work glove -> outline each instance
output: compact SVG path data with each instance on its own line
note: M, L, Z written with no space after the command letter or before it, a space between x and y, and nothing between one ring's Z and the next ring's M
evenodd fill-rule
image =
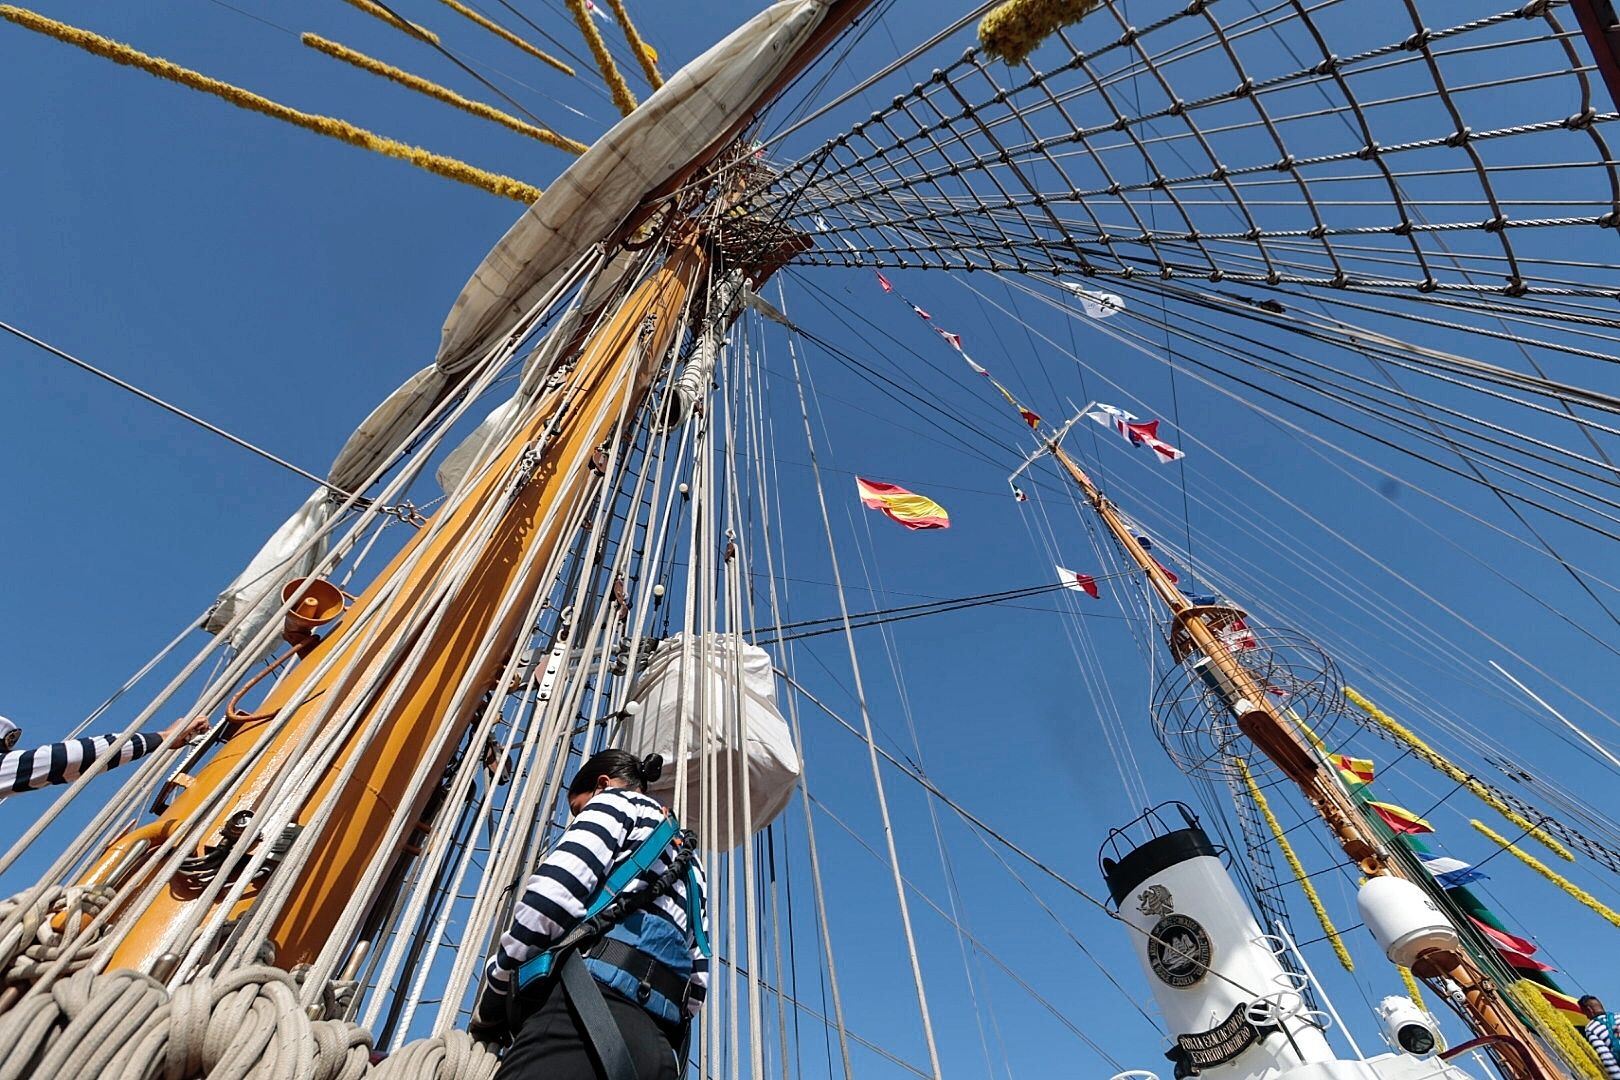
M511 1034L508 1025L506 994L493 992L486 984L480 991L468 1028L468 1034L476 1040L500 1045L509 1042Z

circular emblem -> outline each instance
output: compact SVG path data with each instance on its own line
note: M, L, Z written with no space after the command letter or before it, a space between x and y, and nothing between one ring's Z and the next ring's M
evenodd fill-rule
M1212 944L1206 931L1196 920L1182 914L1169 914L1157 922L1151 930L1147 948L1147 957L1152 970L1164 983L1177 988L1187 988L1199 982L1207 972L1212 959Z

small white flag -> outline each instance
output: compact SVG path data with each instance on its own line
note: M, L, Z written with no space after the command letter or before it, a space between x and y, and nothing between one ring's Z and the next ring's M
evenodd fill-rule
M1080 301L1083 311L1088 317L1099 320L1108 318L1125 309L1125 303L1122 297L1114 294L1091 290L1075 284L1066 282L1058 282L1061 286L1074 294Z

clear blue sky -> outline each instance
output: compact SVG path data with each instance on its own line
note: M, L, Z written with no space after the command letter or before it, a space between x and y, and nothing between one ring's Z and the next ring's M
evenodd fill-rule
M0 316L317 473L376 402L432 357L445 312L467 275L522 207L272 121L1 24ZM987 281L910 272L890 276L1044 416L1095 396L1167 420L1166 435L1190 451L1184 464L1160 469L1120 442L1084 430L1073 446L1115 495L1166 544L1186 545L1223 573L1230 593L1270 623L1292 626L1332 646L1353 683L1381 702L1414 685L1612 816L1616 777L1502 692L1484 663L1498 658L1612 747L1617 716L1613 656L1489 574L1471 554L1613 642L1615 629L1558 567L1428 499L1430 490L1511 532L1519 528L1487 492L1334 429L1321 434L1404 479L1397 484L1332 451L1318 452L1203 384ZM204 607L309 490L305 482L8 337L0 340L0 425L10 490L3 546L8 614L0 644L0 708L38 739L66 732ZM876 721L888 746L915 758L905 707L935 782L1067 876L1101 895L1094 855L1107 830L1139 810L1104 747L1095 703L1112 700L1154 800L1194 796L1156 744L1145 714L1152 679L1113 590L1100 603L1038 600L898 624L891 654L871 630L859 639ZM993 435L974 456L951 438L964 433L908 400L879 392L821 349L806 350L820 398L819 433L844 572L856 610L1045 583L1054 561L1038 539L1048 519L1066 566L1098 568L1083 518L1054 481L1021 508L1005 486L1028 439L993 394L963 378L957 359L863 272L805 268L785 275L793 317ZM427 51L341 3L236 1L274 27L207 0L136 6L53 0L44 12L302 107L546 186L567 157L313 54L286 31L314 30L488 100L491 95ZM959 823L942 818L965 923L1126 1068L1160 1065L1160 1037ZM914 902L942 1055L951 1073L1111 1072L1009 979L975 958L971 991L954 932ZM925 1065L886 874L829 818L818 818L850 1025L912 1063ZM1492 861L1489 891L1509 925L1539 941L1572 986L1614 996L1612 929L1504 857ZM521 79L500 84L562 132L588 141L610 122L611 105L423 0L400 7L433 22L474 63ZM779 383L775 402L797 616L835 611L793 400ZM807 712L810 791L881 848L864 755L851 738ZM1430 815L1450 853L1478 861L1491 851L1465 822L1482 811L1408 757L1379 786L1386 797ZM742 17L738 4L631 4L669 71ZM935 497L952 512L951 531L911 535L855 506L852 473L900 482ZM1137 998L1148 999L1122 931L1095 909L1032 875L1029 882ZM926 805L906 779L888 774L906 869L925 893L950 906ZM844 85L946 21L937 3L900 2L831 82ZM1401 988L1359 930L1355 978L1335 974L1325 944L1307 950L1360 1034L1371 1032L1362 1003ZM853 720L841 637L805 643L797 667ZM797 809L789 817L802 995L818 1002ZM1570 560L1601 573L1617 565L1608 542L1537 519ZM1316 878L1339 925L1355 924L1352 877L1339 870ZM1309 826L1293 833L1312 871L1338 861ZM40 805L39 796L0 803L0 831L16 831ZM1620 903L1612 876L1577 865L1573 877L1609 903ZM804 1020L804 1068L826 1067L820 1031ZM568 42L574 35L550 3L521 5ZM1613 390L1608 372L1588 364L1553 374ZM1434 646L1431 654L1377 621L1346 593ZM1301 938L1320 936L1293 888L1288 897ZM1387 762L1395 752L1365 737L1350 749ZM1515 661L1464 624L1485 628L1524 657ZM1420 716L1413 724L1453 751L1459 743ZM1571 258L1611 259L1601 236ZM1301 819L1298 801L1277 794L1285 823ZM772 337L770 371L787 370L782 341ZM1125 391L1102 389L1064 350ZM133 699L113 709L109 730L135 713ZM895 1070L858 1050L862 1072ZM27 865L0 884L9 893L25 884Z

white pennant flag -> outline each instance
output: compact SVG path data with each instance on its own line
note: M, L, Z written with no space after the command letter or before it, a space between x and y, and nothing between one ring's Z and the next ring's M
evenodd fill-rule
M1061 286L1072 293L1079 299L1083 311L1088 317L1099 320L1108 318L1125 309L1125 303L1122 297L1115 294L1088 289L1073 283L1059 282Z

